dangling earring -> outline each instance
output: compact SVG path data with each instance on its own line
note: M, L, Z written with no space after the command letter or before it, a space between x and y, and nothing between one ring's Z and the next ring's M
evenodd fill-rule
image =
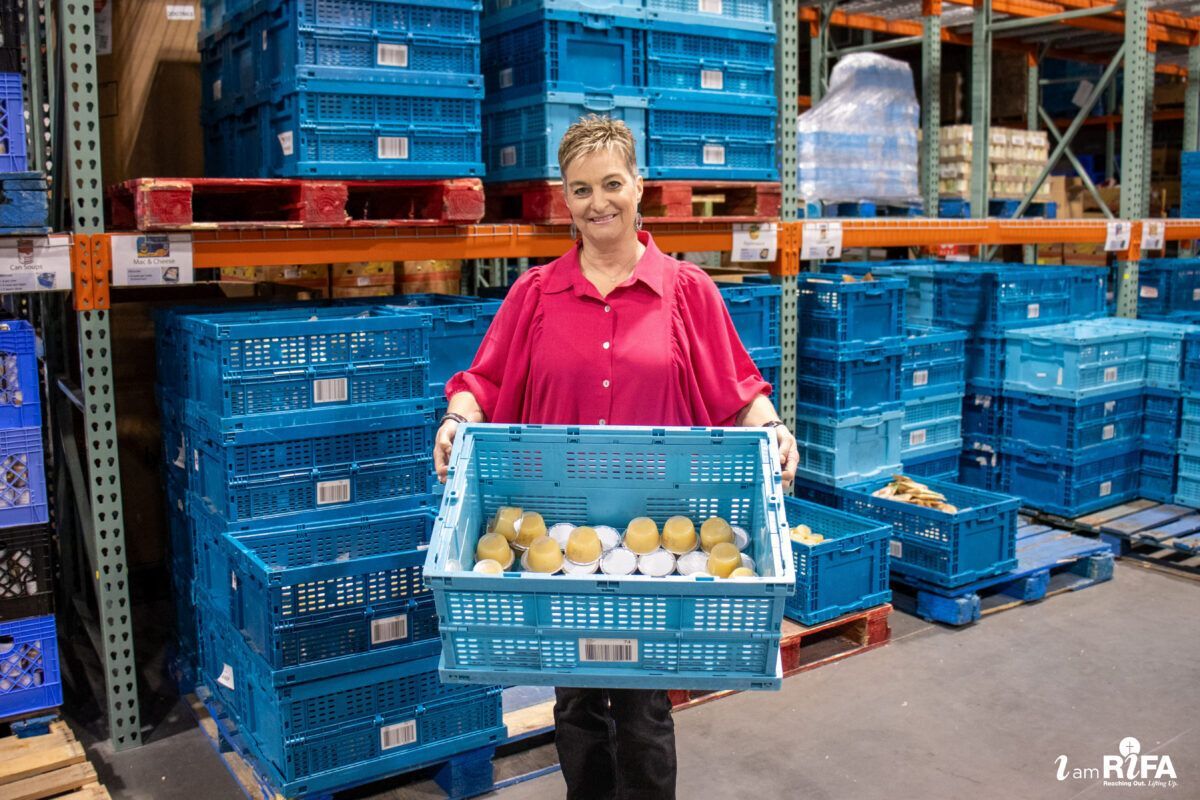
M643 217L639 210L635 216L635 230L640 231L643 226Z
M578 231L576 225L572 222L569 227L569 233L572 240L578 240Z

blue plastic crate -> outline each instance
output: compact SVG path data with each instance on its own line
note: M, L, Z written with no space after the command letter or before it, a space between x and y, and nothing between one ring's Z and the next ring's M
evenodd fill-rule
M273 788L290 796L306 796L311 791L357 785L447 758L455 753L497 742L504 738L500 687L465 687L442 683L438 677L436 656L372 669L351 671L335 677L281 686L272 685L268 668L226 623L202 611L200 670L207 688L233 718L243 742L274 783Z
M0 73L0 173L22 173L28 170L23 101L22 78L20 73Z
M401 317L380 309L350 306L315 307L272 310L208 312L179 318L189 370L187 396L208 413L221 418L222 431L295 425L298 418L317 420L352 419L394 412L400 405L411 410L427 409L431 324L421 317Z
M39 428L42 420L41 409L40 377L36 349L36 337L33 327L26 320L0 320L0 429L23 428Z
M1200 454L1200 394L1184 394L1182 401L1178 441L1182 447L1189 449Z
M470 366L485 335L501 306L501 301L468 296L425 294L409 294L400 299L389 300L384 310L390 313L398 311L427 317L432 325L429 340L430 363L429 394L440 399L444 392L444 384L456 373Z
M48 521L48 510L42 432L40 427L0 430L0 469L4 470L0 481L0 528L44 523Z
M880 520L892 525L891 565L893 571L941 586L954 587L1016 568L1016 533L1019 502L1017 498L950 483L927 480L921 481L946 497L946 502L958 508L958 513L949 513L894 500L874 497L872 493L890 483L890 477L845 488L844 510Z
M901 430L903 423L903 411L897 410L877 415L855 418L842 422L834 422L824 417L796 416L795 432L799 457L797 476L816 482L840 486L899 471L901 464Z
M904 407L903 425L901 435L901 450L902 460L960 447L962 435L962 414L963 396L956 393L943 396L905 402Z
M1174 258L1170 259L1145 259L1139 262L1139 289L1138 310L1139 316L1155 316L1177 313L1189 313L1200 312L1200 258Z
M1148 388L1143 392L1144 412L1143 436L1146 443L1160 443L1174 449L1179 441L1183 409L1182 404L1182 397L1179 391L1152 388Z
M906 283L900 279L886 278L874 281L845 282L823 275L808 275L799 277L797 305L800 350L828 353L844 346L872 347L883 346L893 348L905 342L903 307Z
M607 15L651 24L666 23L676 26L684 25L693 27L710 26L769 34L775 30L771 0L484 0L484 26L503 23L516 16L544 9L556 12L568 11Z
M996 438L1003 435L1005 429L1004 396L998 392L994 394L986 392L977 386L969 384L963 400L963 435Z
M791 541L791 548L796 578L796 593L788 599L784 615L805 625L812 625L890 600L888 545L891 527L874 520L855 516L813 503L786 497L784 508L789 529L803 523L825 540L814 546Z
M401 413L361 420L300 424L285 428L220 432L202 416L188 413L190 456L189 490L212 503L226 521L237 522L353 505L356 515L387 511L398 503L416 506L427 504L431 485L433 439L435 422L432 411L423 413Z
M1139 487L1139 497L1164 503L1175 502L1177 491L1177 456L1173 450L1162 451L1143 447L1140 456Z
M781 288L777 285L720 285L722 297L743 345L748 349L757 348L775 347L780 345L780 330L779 315Z
M1112 317L1104 319L1104 324L1112 328L1143 333L1146 338L1146 387L1176 390L1182 388L1183 364L1186 341L1190 338L1200 337L1200 326L1161 321Z
M779 641L784 605L794 586L776 445L767 431L736 429L469 425L459 428L445 492L424 571L437 603L443 646L442 677L448 681L618 688L775 689L781 685ZM610 525L622 530L633 517L650 516L661 524L668 516L683 515L697 521L716 514L749 532L748 554L760 577L742 580L717 580L704 576L545 576L511 572L499 577L471 573L475 546L488 518L503 504L542 512L548 525L568 521ZM588 647L596 639L610 640L616 649Z
M547 93L505 102L489 100L485 101L483 120L484 140L487 144L484 156L487 166L487 181L562 179L557 157L559 143L569 126L588 114L598 114L623 121L630 129L635 141L635 157L641 173L646 175L646 98L642 96L607 95L602 93Z
M1141 456L1137 443L1098 448L1084 456L1056 456L1044 451L1026 450L1020 454L1005 451L1006 491L1021 498L1028 506L1071 518L1136 498L1139 486L1138 478Z
M61 705L63 700L55 623L55 616L50 615L0 622L0 719Z
M903 458L903 473L912 477L923 479L928 478L941 481L957 482L959 478L959 463L962 450L960 441L950 448L942 451L933 452L923 455Z
M772 386L773 394L777 396L782 390L780 383L781 377L782 355L782 347L755 348L747 350L758 369L763 379Z
M681 26L659 23L650 26L646 33L646 86L652 90L666 90L676 92L696 92L698 98L727 99L737 102L743 96L775 96L775 38L773 34L758 34L739 29L714 26Z
M1083 454L1093 448L1108 447L1122 443L1136 443L1143 434L1143 398L1141 390L1133 389L1076 400L1010 391L1005 393L1005 443L1063 456Z
M1177 504L1200 509L1200 477L1185 476L1181 473L1176 476L1176 494L1173 502Z
M999 440L987 437L966 435L964 439L963 446L959 461L959 483L988 491L1001 492L1006 491L1005 454L1001 453Z
M223 615L273 669L276 685L341 674L351 666L360 669L438 653L436 615L431 595L420 579L434 514L430 508L360 517L312 518L293 525L227 524L199 499L191 502L196 535L197 590L205 594L215 613Z
M775 97L755 96L727 97L723 103L698 100L690 93L654 90L649 93L649 108L646 125L646 175L651 178L672 180L698 179L778 181Z
M1144 334L1138 331L1119 329L1103 320L1088 321L1010 331L1006 340L1004 389L1075 399L1096 396L1126 389L1141 389L1145 382L1147 341Z
M965 371L966 333L962 331L914 326L909 326L906 330L906 340L904 357L902 363L902 401L910 401L954 393L961 395L965 390Z
M840 420L901 409L901 375L903 344L892 346L830 353L802 352L797 359L797 413Z

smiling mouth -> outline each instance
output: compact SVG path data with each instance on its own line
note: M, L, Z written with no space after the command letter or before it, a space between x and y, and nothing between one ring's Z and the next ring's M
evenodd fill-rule
M590 218L590 222L594 224L604 224L609 222L616 218L616 214L610 214L602 216Z

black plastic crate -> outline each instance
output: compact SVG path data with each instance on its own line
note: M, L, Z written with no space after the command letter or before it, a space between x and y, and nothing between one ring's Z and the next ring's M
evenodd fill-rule
M51 529L45 525L0 528L0 621L50 614L53 609L53 574Z

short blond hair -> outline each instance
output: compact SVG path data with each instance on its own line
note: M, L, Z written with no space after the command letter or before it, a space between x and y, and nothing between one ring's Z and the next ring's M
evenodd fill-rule
M595 114L591 114L581 118L569 127L560 144L558 154L560 172L565 176L567 166L580 157L604 150L613 152L623 159L631 174L637 175L637 167L635 142L632 132L623 121Z

